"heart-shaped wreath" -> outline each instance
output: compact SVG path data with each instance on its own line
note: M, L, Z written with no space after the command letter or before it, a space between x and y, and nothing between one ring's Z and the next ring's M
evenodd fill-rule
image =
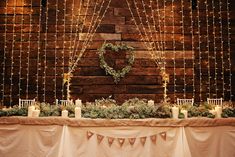
M107 74L111 75L114 79L114 82L117 84L120 80L122 78L131 70L132 65L134 62L134 51L133 53L134 48L126 45L124 44L118 45L114 45L111 43L104 43L100 49L99 50L99 51L100 67L104 69L106 73ZM105 60L104 54L106 53L106 49L108 49L115 52L124 51L125 51L129 52L128 63L125 67L120 70L114 70L114 68L109 66Z

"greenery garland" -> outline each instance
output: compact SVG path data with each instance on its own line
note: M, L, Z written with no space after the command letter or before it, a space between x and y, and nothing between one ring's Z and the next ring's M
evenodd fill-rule
M101 48L100 48L98 53L99 55L100 63L100 67L104 69L106 73L107 74L111 75L114 79L114 82L117 84L120 80L122 78L131 70L132 65L134 62L134 51L133 53L134 48L126 45L124 44L118 45L114 45L111 43L104 43ZM121 69L116 71L113 67L109 66L105 60L104 55L106 53L106 49L108 49L115 52L123 51L127 51L131 53L130 54L128 60L128 65Z

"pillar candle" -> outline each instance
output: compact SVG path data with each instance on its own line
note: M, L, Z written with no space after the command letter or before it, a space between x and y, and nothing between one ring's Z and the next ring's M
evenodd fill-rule
M221 118L222 111L222 107L217 105L215 108L216 113L216 117L219 118Z
M68 111L67 110L63 110L61 115L63 118L67 118L68 116Z
M28 117L32 117L33 111L35 110L35 106L29 106L28 109Z
M185 118L188 118L188 111L186 110L181 110L181 113L183 113Z
M32 116L33 117L39 117L40 113L40 110L36 110L38 109L34 110L33 109Z
M175 106L173 107L172 108L172 114L174 119L178 119L179 112L179 108Z
M82 101L80 99L76 99L78 100L75 100L75 103L76 107L81 107L82 105Z
M75 107L75 118L81 118L81 107Z
M154 101L153 100L149 100L148 102L148 106L154 106Z

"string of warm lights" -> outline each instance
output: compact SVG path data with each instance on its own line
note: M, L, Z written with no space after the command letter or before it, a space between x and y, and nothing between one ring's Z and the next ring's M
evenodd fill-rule
M54 42L55 46L54 50L55 52L54 56L55 60L54 65L54 72L55 70L54 77L54 101L56 101L57 97L57 58L58 60L57 55L58 52L57 51L58 45L57 47L58 35L58 12L59 14L58 5L58 0L56 0L56 4L55 17L56 17L55 22L55 29L56 27L55 32L55 40Z
M8 9L7 10L8 4L8 0L6 0L5 5L5 15L4 13L5 18L5 22L4 35L4 48L3 61L3 65L2 80L2 91L1 89L2 93L2 96L1 103L4 104L5 96L5 87L6 81L5 83L6 67L6 59L7 47L6 42L7 44L7 24L8 24L7 20L8 14L7 15Z
M63 25L64 29L63 30L63 34L62 39L63 39L62 54L62 68L61 66L62 72L61 77L63 78L65 71L65 44L67 43L65 38L66 28L66 12L67 4L67 0L64 0L63 7L64 5L63 10L63 15L64 13L63 21ZM62 86L61 91L62 95L61 93L61 98L64 99L64 89L65 91L64 87L64 83L62 80Z
M230 20L230 4L229 0L227 0L226 6L227 14L227 35L228 49L226 50L228 50L227 54L228 52L228 56L229 68L227 70L229 73L229 84L228 84L230 88L227 90L229 93L229 99L231 102L233 98L232 85L232 71L231 56L232 51L231 50L231 30L230 23L231 25Z
M45 22L45 30L46 28L45 32L45 36L44 43L45 41L44 52L44 64L43 79L43 101L46 102L46 77L47 67L48 69L47 64L47 54L48 40L47 42L48 34L48 19L49 21L48 14L48 7L49 3L47 0L46 5L46 9L45 13L46 17Z
M82 1L80 1L78 13L78 19L77 17L76 22L75 27L76 25L75 35L73 47L73 50L71 58L71 62L75 61L74 60L74 58L76 54L76 47L79 47L80 43L80 41L78 39L79 35L79 31L82 32L83 32L83 31L85 24L88 12L90 1L91 0L88 0L87 3L85 11L85 17L84 15L82 19L81 16L81 11L82 5ZM97 4L97 0L94 7L94 10L96 10ZM92 16L92 20L93 20L94 12L93 12Z
M190 8L189 6L190 13L191 27L190 25L191 29L190 32L191 30L192 39L191 37L192 41L191 43L192 45L192 65L193 63L192 70L192 81L193 91L193 95L192 97L194 100L195 96L195 90L196 92L195 87L195 69L194 71L195 65L195 48L194 43L195 45L194 40L194 27L193 12L193 7L192 0L190 0Z
M104 11L103 14L102 14L100 19L94 20L97 21L98 21L97 24L92 25L92 27L91 32L88 32L87 38L83 44L82 49L79 53L80 54L75 55L77 56L75 61L70 70L70 73L74 72L74 71L77 66L78 62L82 56L92 40L93 37L97 31L98 27L100 26L101 22L105 15L110 5L111 1L112 0L109 0L107 6L106 6ZM103 9L104 1L103 1L97 14L98 15L100 14L102 9Z
M159 43L158 45L158 49L156 43L154 39L152 29L150 25L149 16L150 15L147 15L146 7L147 5L143 2L145 1L141 0L143 8L143 12L146 18L146 20L147 26L149 31L147 32L150 33L150 37L148 38L150 38L150 42L151 42L153 46L152 46L155 51L159 50ZM149 36L148 34L146 35Z
M185 39L184 35L185 37L184 24L184 4L183 0L181 0L181 11L180 9L181 17L181 24L182 38L182 42L181 40L183 51L182 49L183 53L183 62L184 72L183 79L184 83L184 87L183 89L184 93L183 96L185 100L186 96L186 90L187 86L186 81L186 69L185 54Z
M40 13L39 14L39 19L38 24L39 22L38 27L39 25L38 32L38 39L37 44L38 42L37 55L37 63L36 70L37 68L36 75L36 100L39 101L39 72L41 69L40 55L41 51L40 53L41 49L41 17L42 7L41 0L39 4L39 9Z
M197 29L198 39L198 45L199 61L199 66L198 64L199 72L199 101L203 101L202 98L202 61L201 63L202 59L201 42L201 33L200 28L201 30L200 22L201 24L200 17L200 2L201 1L197 0L197 27L198 31Z
M205 9L206 13L206 36L207 40L206 45L207 50L206 51L208 59L207 63L208 75L208 84L207 88L208 90L207 97L210 98L211 96L211 81L210 66L210 46L209 31L209 25L210 27L209 22L208 18L209 20L208 5L208 0L205 1L206 11Z
M19 60L19 69L18 74L19 76L18 89L19 87L18 94L19 92L18 96L20 99L21 95L21 89L22 91L21 86L21 82L22 72L21 74L22 70L22 56L23 48L22 50L23 44L23 36L24 36L23 32L24 16L23 11L24 13L24 5L22 5L22 10L21 19L20 34L20 45ZM23 0L23 4L25 3L24 0Z
M136 20L133 12L131 8L131 6L128 0L126 0L128 7L129 10L131 14L132 18L132 19L141 38L141 42L142 41L144 42L144 46L148 49L152 58L156 64L157 66L158 64L160 68L161 58L161 56L159 57L155 55L159 55L155 53L157 52L155 51L154 50L153 45L152 45L150 41L149 43L147 38L146 40L146 32L143 31L142 32L140 27L141 25L142 27L144 26L142 22L142 18L141 20L139 15L138 17L140 22L140 26L138 24L137 25L137 20ZM155 22L154 26L155 30L157 30L156 27L156 22L154 18L153 11L152 9L152 18L153 18ZM150 5L152 5L152 1L150 1ZM138 8L137 11L138 13ZM139 12L138 14L140 14Z
M131 14L132 18L132 19L141 38L140 40L143 41L144 45L148 50L152 52L153 51L150 45L149 44L151 43L146 42L146 41L143 34L142 33L140 26L137 24L137 20L136 20L133 12L131 8L130 4L128 0L126 0L128 7L129 10ZM152 57L153 59L155 55L154 53L150 53ZM155 28L156 30L156 27Z
M10 100L10 106L12 106L12 102L13 90L13 79L14 71L13 73L14 67L14 56L15 40L15 32L16 24L15 26L16 16L16 0L14 0L13 9L13 28L12 32L13 36L12 36L11 51L11 61L10 76L10 96L9 94Z
M175 8L174 4L174 0L172 0L171 3L171 10L172 26L172 45L174 57L172 58L173 62L174 71L173 76L173 83L174 87L173 85L174 98L174 102L176 102L177 97L176 94L177 90L176 89L177 84L176 81L176 47L175 42L176 44L175 37L175 12L174 8Z
M30 66L30 58L31 44L31 40L32 24L32 11L33 13L32 4L32 0L30 2L30 6L29 21L29 26L28 37L29 41L28 39L27 54L27 59L26 66L27 64L27 68L26 72L27 70L26 77L26 99L30 98L29 97L29 82Z
M221 68L222 66L221 70L221 74L222 86L222 98L224 98L226 88L225 90L225 88L224 81L225 83L224 77L225 79L224 74L224 48L223 43L224 45L223 36L223 30L222 15L222 2L223 1L219 0L219 17L220 31L219 30L220 34L220 42L221 48L220 46L221 56Z
M70 27L70 48L69 57L69 61L68 74L71 69L72 64L73 66L72 61L73 51L74 47L71 45L73 45L72 41L74 41L73 38L73 28L74 16L74 12L75 0L73 0L72 3L71 11L72 19ZM68 100L70 97L70 80L67 81L67 84L66 93L67 91L66 95ZM64 80L63 83L64 85Z
M215 94L212 94L217 98L218 87L217 86L217 59L216 54L217 50L216 37L216 30L215 15L215 7L214 0L212 0L212 11L213 9L212 13L213 17L212 19L213 31L213 38L214 54L213 58L214 60L214 64L215 62L214 67L215 65L214 69L215 77L214 76L215 81L214 79L215 83L214 81L215 90Z
M155 41L153 41L157 43L158 52L159 51L163 50L162 49L162 47L159 42L160 40L158 37L158 31L156 26L156 24L157 26L156 21L154 17L155 15L153 7L153 0L150 0L150 4L149 7L151 11L151 15L150 20L152 19L154 27L153 25L153 29L154 28L153 34L155 34ZM150 29L152 30L151 27Z

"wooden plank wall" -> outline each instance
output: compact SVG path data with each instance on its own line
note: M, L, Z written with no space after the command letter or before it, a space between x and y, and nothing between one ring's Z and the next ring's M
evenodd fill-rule
M46 102L54 102L55 98L64 99L66 94L65 89L62 85L62 78L63 70L68 71L68 65L69 55L71 44L71 27L73 32L72 37L74 41L76 26L70 26L75 23L72 16L72 0L66 0L66 17L64 20L64 0L56 4L56 0L48 0L48 14L46 14L46 0L42 0L43 6L40 11L40 0L33 0L32 10L31 12L30 0L7 0L8 4L6 9L6 0L0 1L0 48L1 74L0 78L1 84L0 97L4 99L4 104L9 104L11 97L14 105L18 102L19 94L19 82L21 90L20 98L26 98L26 89L28 84L28 94L29 98L33 98L37 97L37 83L38 85L38 100L43 101L45 93ZM121 102L127 99L136 97L143 98L152 99L159 102L163 99L162 79L156 66L146 48L144 47L125 0L112 0L106 15L98 28L91 45L82 58L75 70L71 88L71 95L73 99L79 98L85 101L93 101L98 98L107 97L111 94L116 101ZM204 101L208 96L210 84L211 95L215 97L216 89L214 85L215 81L215 71L217 74L217 80L218 92L217 97L222 97L224 92L224 99L229 101L230 97L229 75L228 52L226 0L222 0L222 21L223 27L222 34L223 40L224 66L224 91L223 93L222 67L219 16L219 1L215 1L216 46L217 70L215 70L213 36L213 21L211 0L208 0L209 14L209 38L206 32L206 15L205 0L199 0L200 16L200 31L198 28L197 9L193 10L193 18L194 24L193 28L195 50L192 50L192 43L191 20L189 15L190 1L184 1L184 34L182 34L181 0L174 0L175 10L174 32L175 48L173 42L173 30L171 12L171 0L165 0L166 9L165 30L166 36L165 40L166 70L170 75L170 81L168 87L168 95L173 102L177 96L183 98L185 83L186 85L185 93L187 98L191 98L195 94L196 101L200 101L200 89L201 91L201 100ZM99 68L99 61L97 53L97 49L101 46L105 39L111 42L123 42L135 48L135 54L136 60L130 73L117 84L114 83L112 77L106 75L103 69ZM232 71L234 74L235 27L235 15L232 8L235 8L235 2L230 0L231 33ZM208 82L208 57L206 43L210 40L210 69L211 83ZM46 72L46 90L44 86L45 51L47 59L46 62L47 67ZM87 19L91 19L94 2L89 7ZM79 1L75 1L74 13L79 7ZM83 33L87 33L89 25L87 20ZM6 42L5 39L5 20L7 16L7 25ZM159 4L161 15L163 11L163 4L161 0ZM116 64L122 64L123 60L115 59ZM144 18L143 8L140 7L141 16ZM199 30L200 32L200 54L198 48L199 42ZM175 62L174 66L174 48L176 53ZM37 81L37 70L39 71L38 84ZM37 61L38 49L40 61ZM85 6L85 2L82 9L84 14ZM141 4L141 0L136 0L138 4ZM30 16L32 26L30 32ZM82 42L82 34L80 34L80 42ZM19 80L19 70L21 74L21 79ZM41 27L40 36L39 35L39 26ZM27 69L28 65L29 60L29 74ZM5 63L5 74L3 74L4 66ZM56 17L58 17L57 26L56 25ZM174 72L176 81L174 85ZM195 78L193 81L193 74L195 74ZM20 61L20 54L23 59ZM232 81L235 88L235 81ZM136 22L140 25L140 20ZM55 84L55 74L57 75ZM200 76L202 84L200 86ZM182 41L184 37L184 46ZM194 53L194 61L192 55ZM133 13L137 16L136 12Z

